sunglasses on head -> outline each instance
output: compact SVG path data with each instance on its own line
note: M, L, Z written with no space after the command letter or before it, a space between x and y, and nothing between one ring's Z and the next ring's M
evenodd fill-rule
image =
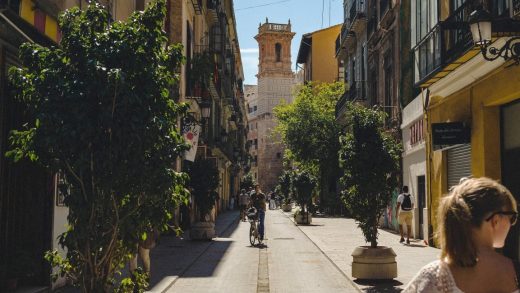
M510 219L511 225L515 225L517 221L518 215L518 213L513 211L500 211L492 213L487 219L486 217L486 221L490 221L495 215L507 215L512 217Z

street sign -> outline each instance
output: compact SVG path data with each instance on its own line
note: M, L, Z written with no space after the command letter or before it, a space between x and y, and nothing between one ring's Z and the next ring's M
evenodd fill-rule
M440 150L448 148L455 145L464 144L470 143L470 129L465 126L463 122L452 122L448 123L432 123L432 130L433 150Z

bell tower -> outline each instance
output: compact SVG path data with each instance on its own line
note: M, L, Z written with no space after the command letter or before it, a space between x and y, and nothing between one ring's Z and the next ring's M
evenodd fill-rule
M291 42L295 34L294 32L291 32L291 25L290 20L285 24L269 23L266 17L266 22L259 25L259 31L255 38L259 45L259 69L257 77L260 79L262 77L293 77L291 58Z

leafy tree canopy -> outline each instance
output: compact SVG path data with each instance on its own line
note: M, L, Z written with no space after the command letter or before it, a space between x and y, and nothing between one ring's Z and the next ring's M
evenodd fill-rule
M346 187L342 193L344 202L361 229L367 242L370 242L372 247L377 247L377 228L379 219L390 200L392 191L397 187L397 178L401 153L401 144L384 130L384 121L386 113L355 104L349 104L347 124L349 130L341 139L340 163L344 173L341 182Z
M27 124L26 128L11 132L12 149L7 155L17 160L28 158L50 168L54 172L62 170L71 188L65 188L65 204L69 209L69 230L60 237L60 243L68 249L67 259L61 260L54 254L49 256L84 292L108 292L114 290L114 276L123 266L139 239L144 240L153 226L163 230L178 202L186 199L185 185L186 175L176 172L174 168L177 157L187 148L177 128L177 119L187 108L171 99L171 91L176 80L175 70L183 61L181 45L166 46L167 38L162 29L166 10L164 0L156 0L145 11L134 13L127 22L112 22L106 9L95 2L82 11L76 7L67 11L58 18L63 37L60 46L44 48L36 44L24 44L19 50L22 67L10 69L10 78L18 98L25 103L35 119Z

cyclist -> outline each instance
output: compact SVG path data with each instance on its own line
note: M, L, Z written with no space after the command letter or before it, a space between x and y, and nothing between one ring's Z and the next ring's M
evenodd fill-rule
M251 194L251 205L257 209L259 223L259 227L258 230L260 240L263 240L264 236L264 225L266 206L266 197L264 193L260 190L260 186L261 185L257 184L255 185L255 189Z

